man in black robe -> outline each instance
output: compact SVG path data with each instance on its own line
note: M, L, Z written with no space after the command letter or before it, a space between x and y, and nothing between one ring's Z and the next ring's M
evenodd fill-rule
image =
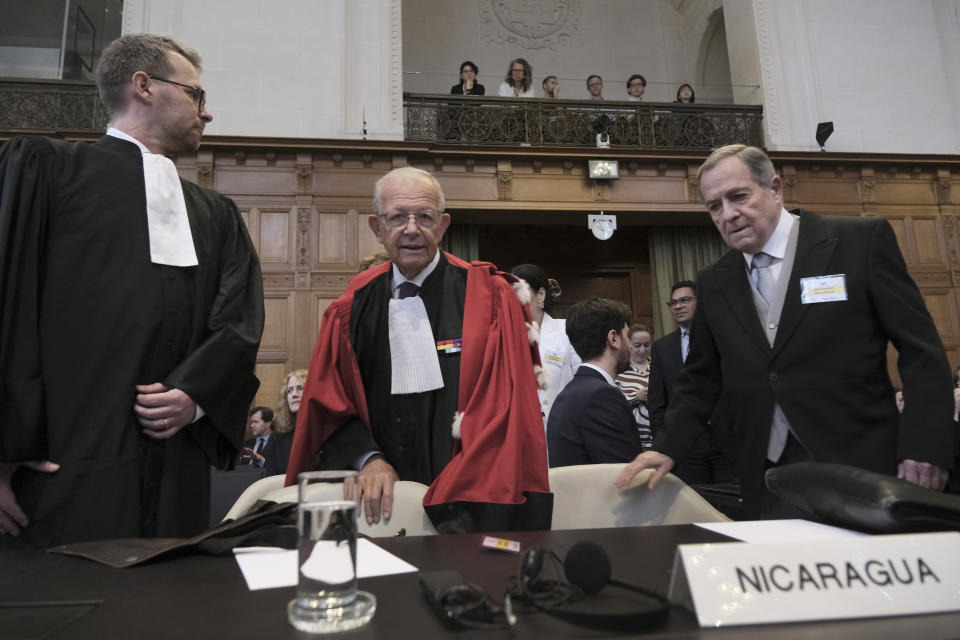
M105 50L98 70L98 87L113 126L97 144L76 144L33 136L13 138L0 149L0 487L0 532L39 546L118 537L186 537L204 530L209 518L210 464L227 469L235 460L243 434L246 411L259 384L252 373L263 325L262 277L255 252L235 204L222 195L179 179L166 155L196 150L209 115L199 83L199 55L168 38L136 33L117 40Z
M440 532L491 531L549 528L553 500L548 488L546 451L535 372L537 347L528 329L529 315L511 285L517 280L486 263L468 263L439 250L440 241L450 222L439 183L426 171L404 166L387 174L375 185L371 230L384 246L392 261L360 273L325 313L308 374L287 475L287 485L296 482L298 472L313 468L358 468L365 513L371 523L391 516L394 481L407 480L431 485L422 502Z

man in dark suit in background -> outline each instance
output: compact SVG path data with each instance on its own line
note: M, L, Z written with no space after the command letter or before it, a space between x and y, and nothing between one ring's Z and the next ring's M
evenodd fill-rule
M550 467L631 461L642 449L639 433L628 402L613 380L628 367L630 348L629 333L630 311L623 303L603 298L596 298L574 305L567 314L566 331L571 343L583 361L572 380L560 393L554 402L547 426L548 455Z
M699 169L699 184L707 209L731 251L700 275L691 349L665 420L666 431L652 449L639 455L614 482L625 487L642 468L656 468L649 485L653 488L684 454L705 425L722 392L738 427L739 464L746 516L789 517L791 506L777 499L762 483L766 468L804 460L840 463L888 474L937 490L943 488L952 459L950 373L942 344L920 293L908 273L891 227L883 218L822 217L801 210L791 213L782 208L782 183L765 153L758 148L731 145L716 150ZM898 368L908 402L899 417L885 360L888 341L899 351Z
M673 388L689 352L691 326L697 305L696 284L688 279L672 284L671 298L667 304L678 326L677 330L655 341L651 348L650 384L647 404L654 436L663 430L664 418L673 392ZM673 469L673 473L688 484L708 484L732 481L736 476L735 445L729 420L724 411L718 410L711 419L711 429L702 433L688 453Z
M243 442L243 452L240 460L240 464L256 466L263 469L265 461L264 453L267 444L273 434L273 425L274 413L270 408L258 406L250 411L250 429L253 437Z

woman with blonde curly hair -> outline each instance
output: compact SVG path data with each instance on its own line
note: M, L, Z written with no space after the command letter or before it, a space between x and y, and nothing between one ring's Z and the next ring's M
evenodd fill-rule
M295 426L307 373L307 369L298 369L288 373L284 378L284 382L280 390L280 397L274 417L274 435L268 440L263 452L265 458L264 471L265 476L285 474L292 445Z

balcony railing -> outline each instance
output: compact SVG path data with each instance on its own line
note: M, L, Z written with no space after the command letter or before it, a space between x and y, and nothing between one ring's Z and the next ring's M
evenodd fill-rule
M0 130L28 130L51 131L66 130L89 131L104 131L109 117L100 101L95 84L81 81L45 80L18 80L0 80Z
M735 142L763 147L762 106L623 102L445 96L421 94L404 94L405 119L404 128L406 140L450 143L556 145L595 145L597 133L606 132L612 145L622 145L654 150L691 149L705 150Z

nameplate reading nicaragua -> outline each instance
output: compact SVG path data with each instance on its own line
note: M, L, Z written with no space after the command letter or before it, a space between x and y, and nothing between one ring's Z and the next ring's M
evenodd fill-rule
M710 627L904 615L960 610L960 532L948 532L793 542L759 543L717 543L679 546L675 557L673 578L670 587L670 600L694 609L701 627Z

